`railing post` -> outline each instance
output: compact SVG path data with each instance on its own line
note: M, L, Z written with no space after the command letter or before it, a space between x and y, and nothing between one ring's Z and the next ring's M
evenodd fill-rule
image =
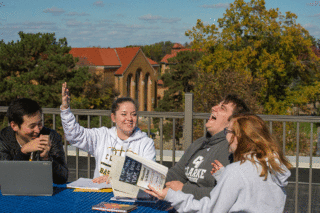
M91 164L90 159L91 161L91 156L88 152L87 155L87 169L88 167L87 174L87 178L92 178L90 177L91 171ZM87 115L87 128L90 129L91 127L91 116L89 115Z
M316 150L317 148L316 155L319 156L320 156L320 127L317 127L317 137L318 135L317 142L317 147Z
M193 138L193 93L186 93L185 96L185 105L184 124L184 133L183 131L184 140L183 149L185 150L191 145Z

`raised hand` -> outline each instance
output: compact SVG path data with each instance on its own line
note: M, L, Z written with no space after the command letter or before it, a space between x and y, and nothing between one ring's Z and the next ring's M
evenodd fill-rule
M66 82L62 84L62 100L61 109L64 110L69 108L70 101L69 90L67 87L67 83Z
M217 160L216 160L212 163L211 164L213 167L210 173L213 174L215 173L223 167L225 167Z

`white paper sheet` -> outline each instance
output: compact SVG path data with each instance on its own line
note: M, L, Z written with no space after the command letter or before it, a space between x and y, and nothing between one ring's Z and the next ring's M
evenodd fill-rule
M111 188L111 184L106 184L106 182L100 184L92 182L92 179L86 178L79 178L79 179L75 181L68 184L66 184L67 188L74 188L89 189L93 189L97 190L105 188Z

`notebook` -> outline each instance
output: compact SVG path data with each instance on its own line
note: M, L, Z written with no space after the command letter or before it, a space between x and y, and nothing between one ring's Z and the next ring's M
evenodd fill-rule
M15 195L38 196L52 196L53 192L52 167L52 161L0 161L0 179L1 191L2 195Z

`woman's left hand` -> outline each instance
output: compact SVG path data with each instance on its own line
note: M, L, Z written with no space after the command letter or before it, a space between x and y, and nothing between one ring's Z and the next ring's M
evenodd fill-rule
M225 167L217 160L215 160L214 163L211 163L212 167L213 167L210 173L213 175L215 173L223 167Z
M109 175L106 175L98 177L92 180L94 181L92 182L100 184L101 183L106 182L107 185L108 183L109 185L110 181Z
M169 188L165 188L160 191L158 191L149 184L148 186L150 190L145 190L145 192L153 196L159 198L157 199L163 200L166 196Z

